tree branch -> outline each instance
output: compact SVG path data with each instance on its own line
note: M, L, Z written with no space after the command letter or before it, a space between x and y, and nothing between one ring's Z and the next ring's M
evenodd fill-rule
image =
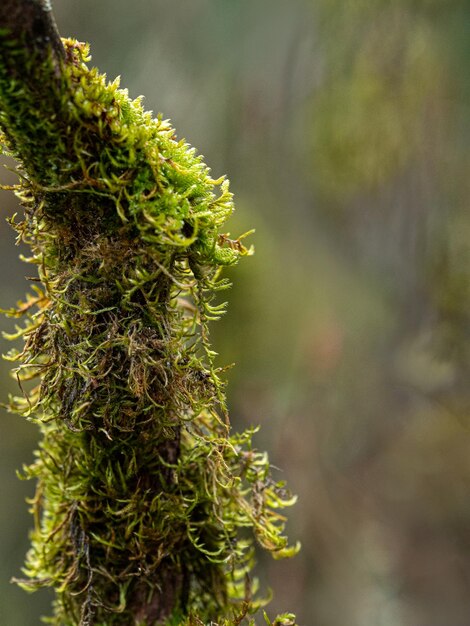
M248 252L238 241L232 242L219 230L234 209L227 181L213 180L208 167L188 144L177 140L174 129L160 118L153 121L140 105L88 64L88 47L72 40L61 43L48 0L0 0L0 140L17 160L24 219L14 225L21 239L31 246L43 288L16 311L20 316L36 304L38 310L27 318L21 331L27 341L18 358L18 379L38 382L26 398L12 399L10 411L35 416L41 427L42 441L34 463L24 470L27 476L39 480L33 511L42 519L33 532L25 568L28 580L19 582L29 590L51 585L57 590L52 624L111 624L115 625L171 623L212 623L223 615L226 626L239 624L255 608L249 576L256 542L280 557L293 555L298 548L288 546L279 509L294 503L285 488L270 477L267 456L251 447L251 431L228 438L223 388L208 340L208 323L221 309L211 303L215 293L228 285L218 278L220 270ZM189 314L178 300L195 304Z
M28 49L29 53L35 54L36 58L44 60L52 53L54 64L58 68L65 55L63 46L57 28L53 14L50 0L2 0L0 7L0 29L8 31L7 38L10 42L15 42ZM2 63L8 63L8 55L2 55Z
M65 50L57 30L51 7L50 0L0 0L0 122L8 147L25 166L31 179L39 183L46 183L48 178L46 164L47 158L62 137L61 120L63 116L64 92L63 69L65 65Z

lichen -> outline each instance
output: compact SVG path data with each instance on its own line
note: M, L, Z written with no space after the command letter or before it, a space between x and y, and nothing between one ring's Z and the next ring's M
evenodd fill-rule
M89 66L88 45L65 39L66 59L59 78L45 87L40 108L21 78L0 67L0 121L4 151L17 158L19 182L15 188L24 208L24 218L11 220L20 240L31 246L32 256L26 260L38 267L31 294L7 314L24 319L11 338L24 337L24 348L8 353L23 394L10 398L8 407L38 425L42 436L32 464L23 468L23 476L37 480L36 494L31 501L34 528L21 586L30 591L42 587L55 588L54 614L46 622L58 626L200 625L212 622L227 626L248 623L263 602L256 599L256 581L251 575L256 545L281 558L295 553L284 535L285 518L278 512L295 501L283 484L272 479L267 455L251 447L254 430L231 435L225 400L223 369L216 367L208 326L226 307L215 298L230 285L220 271L249 252L241 237L234 239L220 230L234 209L227 179L212 180L208 167L192 147L177 138L170 122L144 111L140 99L131 100L126 91ZM272 624L294 624L294 617L286 613ZM10 45L2 31L1 46Z

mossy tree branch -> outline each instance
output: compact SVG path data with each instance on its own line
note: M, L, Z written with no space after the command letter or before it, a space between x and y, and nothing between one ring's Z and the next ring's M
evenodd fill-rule
M233 240L219 230L234 208L226 180L213 180L206 165L190 146L178 140L170 124L145 112L141 104L86 64L89 60L87 45L58 37L48 3L31 0L5 0L0 9L0 123L4 149L18 160L18 192L26 213L23 220L14 224L20 240L30 244L40 283L20 306L7 312L26 321L14 336L24 337L24 349L9 352L19 381L36 381L24 397L11 398L10 409L37 423L43 435L35 462L24 471L39 484L32 506L36 522L25 569L28 578L18 582L29 590L50 585L57 591L52 624L59 626L136 626L204 624L211 621L230 626L240 624L258 607L251 578L255 542L279 557L294 554L283 535L284 519L277 510L294 502L283 486L271 478L267 456L251 448L252 431L230 437L223 385L209 341L208 323L224 310L213 302L214 294L228 286L219 271L248 252L240 239ZM286 615L275 623L294 623Z

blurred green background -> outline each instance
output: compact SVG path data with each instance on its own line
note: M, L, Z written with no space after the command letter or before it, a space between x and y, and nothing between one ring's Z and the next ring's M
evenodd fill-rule
M271 611L296 611L301 626L465 626L470 625L470 439L469 348L470 122L470 4L465 0L201 0L55 0L55 11L60 32L92 43L93 62L111 78L119 74L133 97L144 93L147 108L171 118L177 130L205 156L215 175L229 174L238 209L229 227L233 235L255 227L256 255L233 270L228 315L212 329L220 364L237 363L228 375L228 392L234 429L260 423L257 445L270 451L271 458L300 500L290 513L290 536L303 542L303 552L291 562L260 562L260 577L276 592ZM0 624L7 626L37 626L51 599L47 593L28 596L8 581L20 571L31 521L24 500L34 488L16 479L15 470L31 459L36 440L35 427L3 412L0 423ZM1 306L10 307L25 292L30 268L20 263L12 232L2 217L0 221ZM16 391L5 363L1 365L0 396ZM15 212L15 199L5 192L1 198L2 216ZM0 321L1 329L13 328L8 320Z

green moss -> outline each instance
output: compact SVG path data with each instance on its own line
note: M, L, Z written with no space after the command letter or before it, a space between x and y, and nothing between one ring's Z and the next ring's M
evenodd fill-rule
M178 141L169 122L145 112L140 102L88 66L88 46L68 40L62 77L51 84L52 65L22 59L28 73L43 73L48 82L41 101L19 72L16 78L0 63L0 119L5 147L19 161L17 193L25 209L24 219L14 223L19 239L30 245L40 279L24 303L6 313L25 320L11 338L24 337L24 348L8 353L25 396L10 399L10 408L38 424L43 436L34 463L24 469L24 476L37 480L37 492L30 505L36 523L21 585L28 590L50 585L56 592L53 617L47 622L59 626L149 626L157 623L197 625L213 621L225 625L246 624L259 605L251 575L256 544L270 551L276 559L296 553L283 534L285 518L278 511L294 502L283 485L271 479L267 455L252 448L252 431L230 436L223 384L209 340L208 322L223 313L224 304L216 304L215 295L230 285L220 275L221 269L249 253L240 238L233 240L219 231L234 208L226 179L213 180L201 157L183 141ZM292 616L281 616L274 624L293 624Z

